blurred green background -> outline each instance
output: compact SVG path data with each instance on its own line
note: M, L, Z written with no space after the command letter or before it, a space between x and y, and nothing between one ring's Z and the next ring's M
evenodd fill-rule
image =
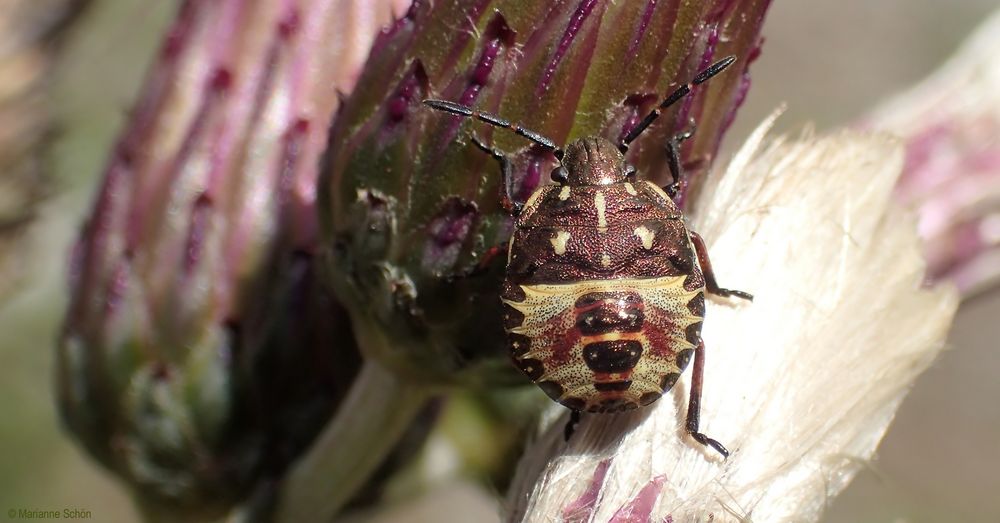
M108 145L122 124L175 3L134 0L94 0L70 34L51 81L51 106L60 128L45 160L54 174L54 187L22 247L28 277L0 309L0 518L13 508L60 510L70 507L92 511L92 521L125 522L138 520L124 491L61 433L51 395L53 344L66 302L65 269L68 246L90 202L96 178L102 170ZM875 461L829 508L826 522L1000 522L1000 419L997 350L1000 337L1000 289L964 303L952 333L951 347L919 382L905 402ZM945 59L980 21L1000 4L986 0L908 0L809 2L775 1L766 24L764 53L753 69L754 87L727 141L729 151L782 100L789 104L777 130L792 132L813 121L820 131L855 120L885 97L920 80ZM387 521L449 521L482 521L497 517L488 494L477 487L447 479L435 492L378 518ZM441 497L448 497L449 515L438 512ZM468 509L454 510L456 502Z

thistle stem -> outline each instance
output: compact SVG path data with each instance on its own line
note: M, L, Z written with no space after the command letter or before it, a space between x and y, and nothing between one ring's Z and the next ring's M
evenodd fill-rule
M370 359L364 365L343 404L311 448L292 469L281 488L274 519L277 523L308 521L329 521L364 483L392 449L418 411L430 396L430 390L414 383L402 381Z

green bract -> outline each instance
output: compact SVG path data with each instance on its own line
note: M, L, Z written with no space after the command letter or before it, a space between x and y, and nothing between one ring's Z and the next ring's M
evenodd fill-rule
M416 2L407 15L377 38L370 59L354 91L335 120L321 174L319 192L327 275L350 312L364 353L405 376L439 382L494 380L507 373L497 293L504 256L485 270L468 277L487 248L506 245L512 224L498 206L500 173L494 160L471 144L473 135L514 155L516 197L523 202L540 183L547 183L555 158L514 133L444 115L420 104L425 97L449 100L500 115L562 143L595 133L617 141L672 89L721 56L736 55L740 62L664 115L633 147L628 157L644 178L663 182L669 178L663 145L669 136L687 129L689 117L698 121L698 132L682 152L693 176L706 169L748 88L747 67L757 54L758 32L768 1L678 2L577 2Z

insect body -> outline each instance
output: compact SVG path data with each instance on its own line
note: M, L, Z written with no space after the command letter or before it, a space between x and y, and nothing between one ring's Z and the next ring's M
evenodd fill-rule
M552 398L573 410L592 412L614 412L649 404L669 389L687 364L699 342L700 323L704 314L704 279L697 265L681 214L661 188L649 182L626 181L623 156L609 140L588 137L568 146L563 162L570 175L565 185L539 188L516 220L502 296L511 353L517 365Z
M571 143L563 151L546 138L496 117L449 102L428 100L431 107L506 127L552 150L561 163L551 176L558 184L540 186L522 206L512 201L510 163L503 153L475 143L499 159L504 177L503 205L515 216L515 229L508 248L506 276L501 294L510 353L515 364L554 400L577 412L619 412L650 404L671 388L691 360L695 361L686 429L696 440L728 456L724 446L698 431L704 348L700 335L705 308L704 292L750 299L750 294L718 288L702 240L685 226L683 215L671 199L680 179L677 145L691 133L676 137L666 147L675 183L664 189L648 181L636 181L636 171L626 163L624 155L630 142L649 126L660 111L733 62L732 56L717 63L672 94L617 145L602 137L587 137Z

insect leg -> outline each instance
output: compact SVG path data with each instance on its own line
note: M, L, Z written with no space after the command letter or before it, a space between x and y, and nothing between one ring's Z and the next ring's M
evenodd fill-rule
M471 267L458 272L447 275L445 280L452 282L462 279L477 276L488 271L492 263L500 253L504 252L507 248L507 243L495 245L487 249L481 256L477 263Z
M680 149L681 143L693 136L696 129L693 119L688 130L678 134L671 138L666 145L667 160L673 182L662 189L672 198L679 192L683 178L683 169L680 160Z
M753 301L753 295L743 291L721 288L717 283L708 254L707 248L704 241L700 235L693 231L689 231L706 284L706 289L709 293L724 297L734 296L746 300Z
M703 381L705 345L701 340L695 351L689 402L686 423L686 430L695 440L701 444L712 448L718 452L725 458L729 458L729 451L718 441L707 436L699 431L700 417L700 405Z
M497 160L501 168L502 183L501 204L505 211L516 217L521 211L523 204L519 202L515 202L513 198L513 174L511 162L505 153L498 149L489 147L479 140L477 137L473 136L472 141L478 148L492 156Z
M581 412L577 410L571 410L570 417L564 429L564 437L565 441L569 441L569 440L574 433L577 426L580 420L581 416Z

